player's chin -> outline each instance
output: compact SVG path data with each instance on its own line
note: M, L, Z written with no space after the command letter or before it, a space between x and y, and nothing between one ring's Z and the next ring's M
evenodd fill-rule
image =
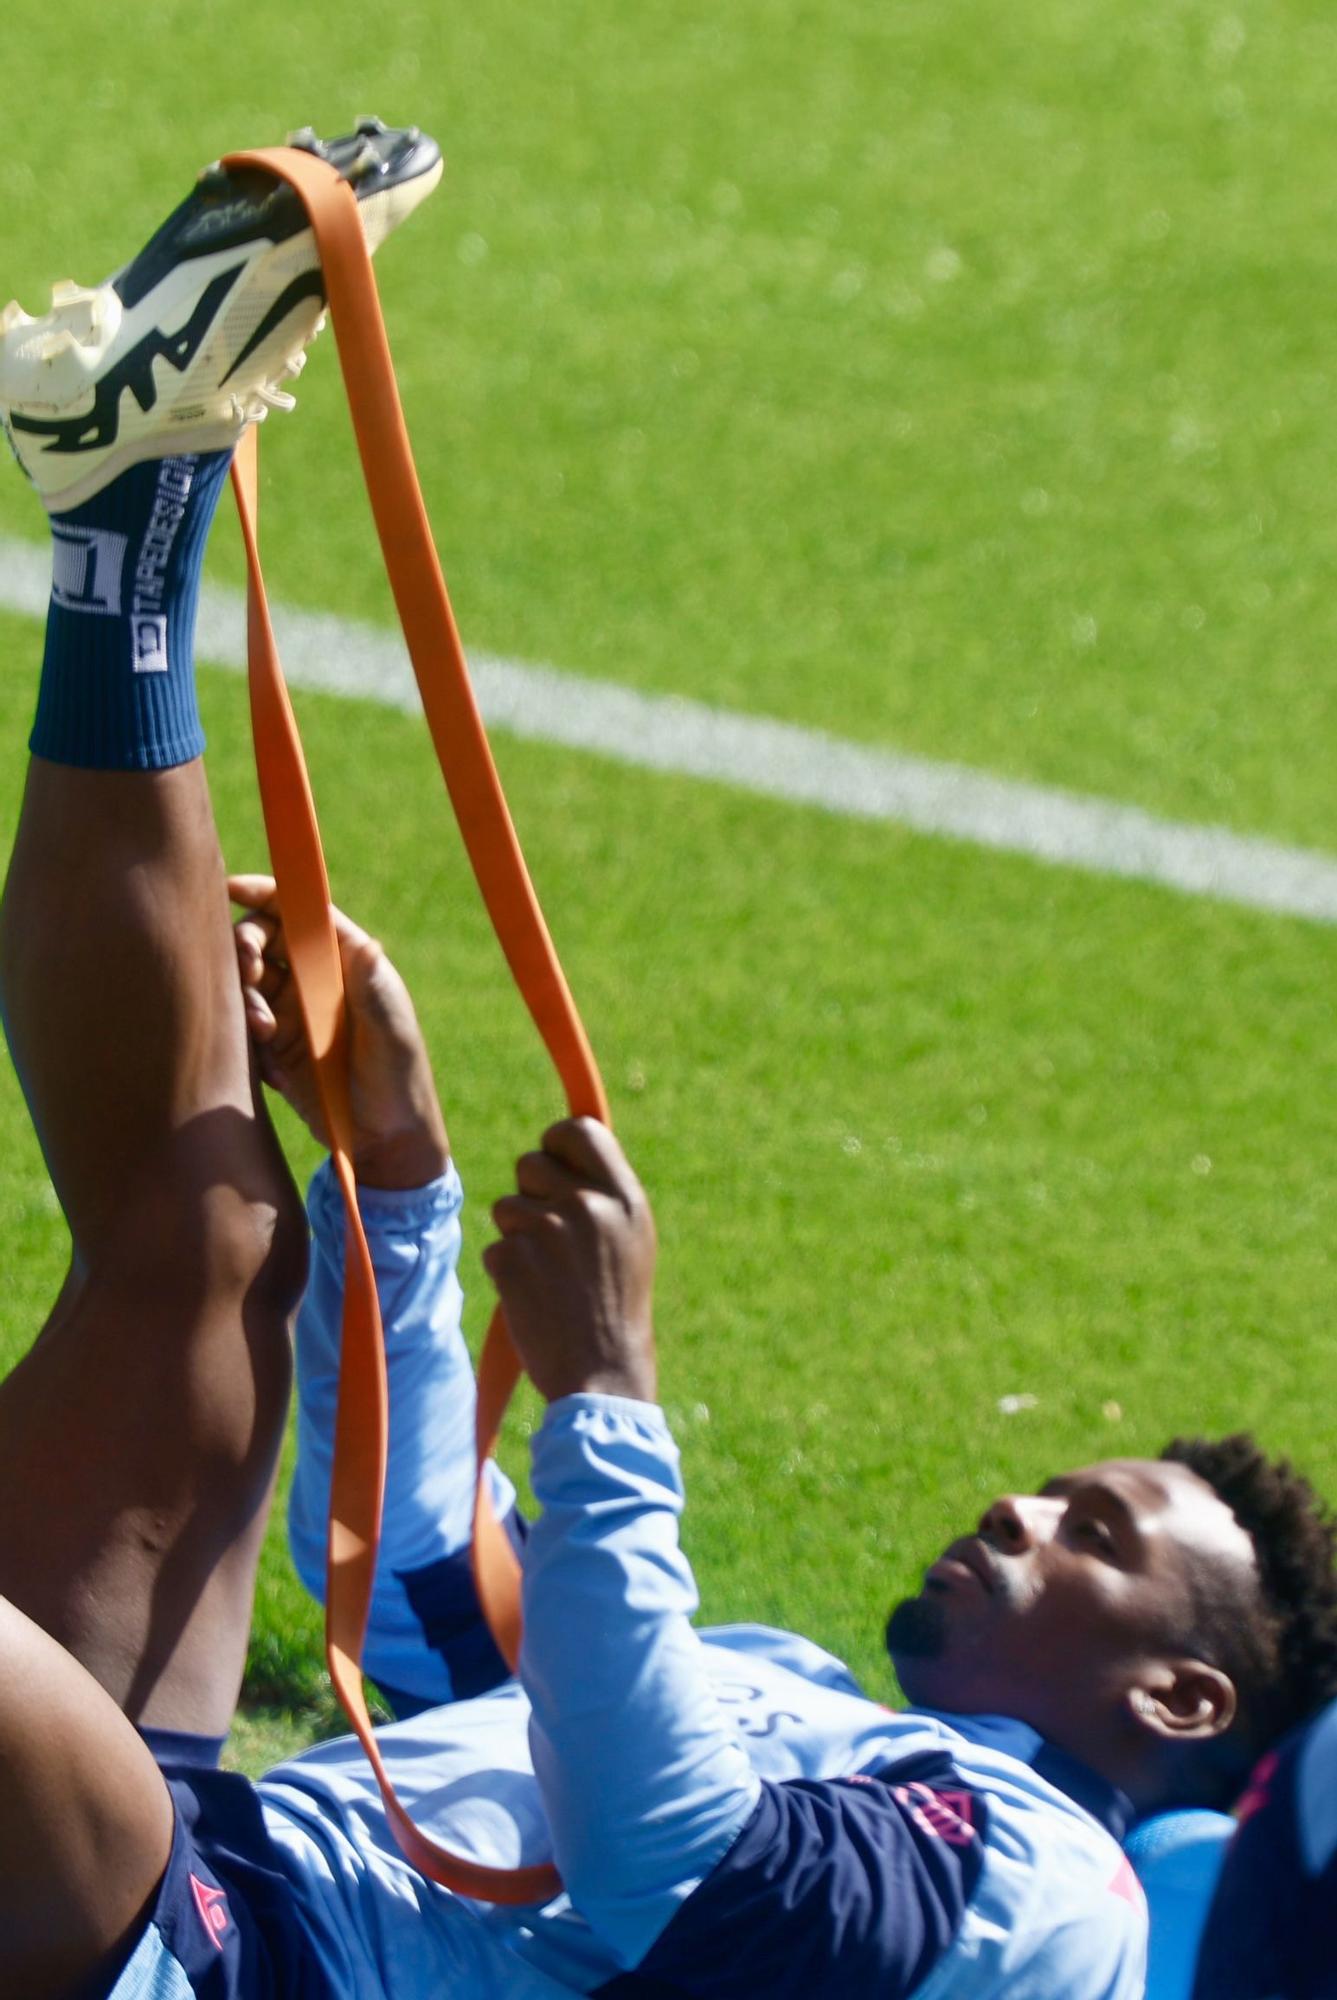
M911 1707L953 1713L964 1712L977 1707L973 1649L940 1629L933 1615L933 1601L929 1600L929 1617L922 1615L923 1600L909 1600L906 1605L897 1606L888 1622L885 1642L904 1698Z
M980 1617L980 1606L956 1593L927 1588L918 1596L903 1600L892 1609L885 1631L885 1643L902 1690L912 1705L955 1710L962 1708L963 1691L976 1685L982 1658L988 1657L990 1619Z
M901 1663L934 1661L942 1658L948 1647L948 1614L943 1600L936 1595L925 1592L917 1596L902 1600L891 1610L885 1630L885 1645L904 1686Z

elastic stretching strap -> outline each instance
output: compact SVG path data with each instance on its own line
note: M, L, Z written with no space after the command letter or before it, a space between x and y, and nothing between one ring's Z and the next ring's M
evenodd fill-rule
M509 1905L546 1901L562 1886L552 1865L503 1870L458 1857L423 1835L400 1804L382 1762L364 1697L360 1666L379 1540L388 1428L384 1341L371 1261L358 1212L352 1167L343 986L328 883L305 763L275 646L256 546L257 442L253 427L238 446L232 474L248 561L248 641L250 692L260 792L291 967L347 1216L345 1297L329 1530L326 1622L328 1663L333 1685L375 1772L392 1826L405 1854L425 1875L464 1895ZM472 868L515 981L559 1073L569 1110L609 1122L604 1088L530 881L479 715L414 467L372 269L352 191L332 166L304 152L285 148L233 153L223 163L231 169L258 168L293 185L307 211L316 237L353 424L382 550L433 741ZM479 1361L473 1563L480 1604L499 1649L514 1670L521 1637L519 1562L491 1506L482 1473L521 1370L498 1307L493 1314Z

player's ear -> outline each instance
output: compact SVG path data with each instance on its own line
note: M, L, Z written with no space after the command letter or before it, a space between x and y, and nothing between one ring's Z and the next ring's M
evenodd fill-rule
M1238 1697L1234 1682L1226 1673L1201 1661L1187 1658L1160 1661L1127 1693L1128 1706L1139 1727L1167 1742L1203 1741L1224 1735L1231 1727L1238 1711Z

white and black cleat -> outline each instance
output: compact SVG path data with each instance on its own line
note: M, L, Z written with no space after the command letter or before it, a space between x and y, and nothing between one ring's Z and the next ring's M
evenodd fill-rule
M282 385L300 373L308 344L324 323L325 297L315 240L301 202L291 186L255 169L231 171L215 163L132 262L94 290L63 282L53 287L50 313L34 320L13 301L0 316L0 420L17 457L53 513L77 507L128 466L144 459L228 448L271 408L293 407ZM288 142L330 162L352 186L369 249L373 251L435 187L443 171L439 147L415 128L395 131L368 117L347 137L322 142L307 128Z

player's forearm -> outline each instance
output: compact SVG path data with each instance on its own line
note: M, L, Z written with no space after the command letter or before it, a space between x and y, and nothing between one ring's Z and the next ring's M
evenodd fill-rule
M438 1110L434 1119L425 1111L399 1129L364 1141L355 1151L352 1162L358 1186L383 1191L412 1191L423 1187L446 1172L450 1158L443 1120Z
M453 1171L411 1192L363 1192L360 1203L374 1269L386 1340L390 1411L390 1460L384 1540L394 1570L415 1570L469 1544L472 1518L474 1389L472 1368L460 1327L462 1296L457 1277L462 1191ZM338 1380L344 1263L344 1211L337 1185L327 1165L314 1178L308 1200L313 1233L310 1280L296 1322L299 1454L290 1507L290 1533L300 1574L316 1596L323 1592L324 1548ZM504 1512L514 1496L498 1483L493 1494Z
M726 1852L755 1805L759 1784L719 1709L690 1619L698 1604L694 1580L677 1540L682 1498L675 1445L657 1408L615 1397L580 1395L553 1403L533 1446L533 1486L543 1511L530 1536L525 1563L525 1638L520 1672L532 1704L531 1743L560 1867L578 1910L625 1964L636 1964L691 1890Z

